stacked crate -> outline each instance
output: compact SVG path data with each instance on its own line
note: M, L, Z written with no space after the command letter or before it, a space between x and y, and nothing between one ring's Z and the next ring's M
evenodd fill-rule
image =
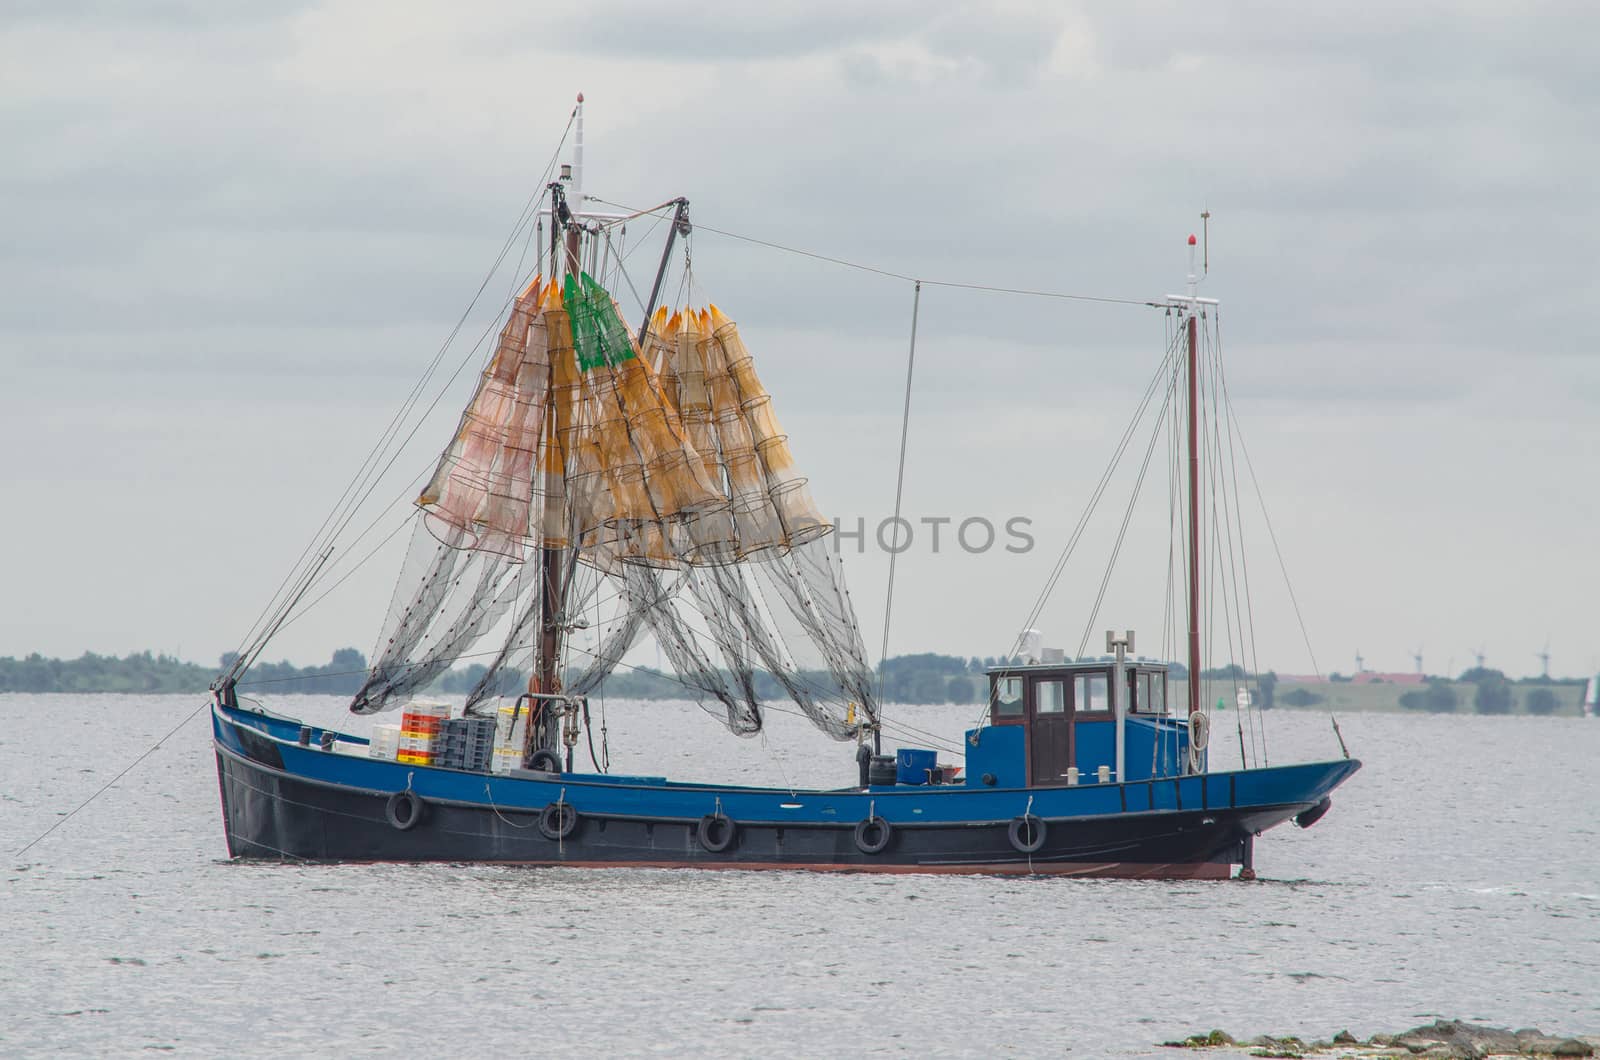
M490 769L495 744L496 719L484 717L463 717L445 720L442 725L434 764L446 768L483 772Z
M397 760L403 763L419 765L433 765L443 724L449 717L449 704L437 701L416 700L406 704L402 711Z
M525 704L519 711L515 704L501 704L497 715L492 763L492 770L497 773L506 773L515 768L521 768L526 739L529 711Z
M368 751L369 757L392 761L396 759L398 753L401 728L399 724L379 724L373 726Z

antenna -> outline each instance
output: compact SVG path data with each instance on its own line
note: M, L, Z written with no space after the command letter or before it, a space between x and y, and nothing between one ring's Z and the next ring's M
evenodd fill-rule
M1542 666L1542 677L1547 681L1550 676L1550 643L1548 635L1543 650L1534 654L1541 660Z
M571 199L574 207L579 211L584 210L583 175L584 133L583 106L584 100L583 92L579 92L576 97L575 118L575 135L573 157Z
M1420 646L1411 653L1416 667L1416 673L1421 676L1424 672L1423 657L1423 648Z
M1208 208L1202 210L1201 217L1203 223L1202 232L1202 246L1203 268L1202 275L1208 275L1209 269L1208 240L1208 225L1211 214Z

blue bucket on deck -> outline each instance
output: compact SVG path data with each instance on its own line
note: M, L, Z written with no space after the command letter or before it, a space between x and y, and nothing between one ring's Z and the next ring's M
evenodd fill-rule
M932 750L912 749L901 748L897 751L896 766L896 776L898 784L924 785L929 783L929 772L937 767L937 752Z

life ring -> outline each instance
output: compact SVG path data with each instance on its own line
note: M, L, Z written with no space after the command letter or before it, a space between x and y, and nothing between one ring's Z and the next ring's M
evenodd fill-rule
M558 754L550 749L541 749L533 753L529 760L529 768L534 771L554 773L562 773L562 763Z
M392 794L387 801L386 810L388 820L392 827L401 831L410 830L420 822L424 815L426 804L422 798L409 788Z
M697 837L701 845L710 853L720 853L732 846L736 838L738 829L737 824L729 817L719 812L701 818L697 830Z
M1292 819L1294 824L1301 829L1309 828L1322 818L1331 807L1331 797L1324 796L1318 803L1296 815Z
M1207 747L1209 739L1209 717L1204 711L1195 711L1188 715L1189 740L1191 748L1196 751L1202 751Z
M880 816L874 815L859 821L854 830L854 843L862 853L873 855L883 852L889 845L893 837L893 829L889 822Z
M1044 844L1047 832L1047 826L1043 819L1030 813L1012 819L1008 831L1008 837L1013 848L1019 852L1030 854L1038 851Z
M546 805L541 812L538 821L538 829L544 837L553 841L565 839L573 833L578 823L578 814L572 805L564 802L555 802Z

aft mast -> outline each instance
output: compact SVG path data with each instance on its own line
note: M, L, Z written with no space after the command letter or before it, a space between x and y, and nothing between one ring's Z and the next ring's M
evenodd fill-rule
M1202 666L1199 616L1200 584L1200 503L1198 319L1202 306L1217 306L1218 300L1198 297L1197 290L1200 277L1196 274L1195 261L1198 239L1192 234L1188 237L1189 265L1186 295L1168 295L1168 303L1186 314L1187 430L1188 474L1188 677L1186 682L1188 693L1188 715L1193 716L1201 711L1200 675Z

